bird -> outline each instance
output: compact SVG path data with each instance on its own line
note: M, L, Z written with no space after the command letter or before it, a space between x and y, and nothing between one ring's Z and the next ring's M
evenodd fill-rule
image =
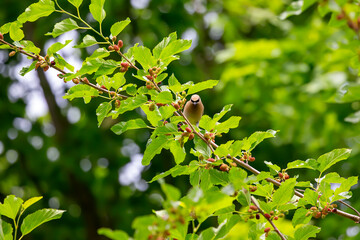
M198 126L199 124L199 122L203 114L204 110L204 106L202 103L200 96L196 94L193 94L190 99L185 105L183 113L190 122L192 124Z

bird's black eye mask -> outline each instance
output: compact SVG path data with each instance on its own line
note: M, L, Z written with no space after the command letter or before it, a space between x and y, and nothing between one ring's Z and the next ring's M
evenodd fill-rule
M199 99L195 100L195 101L191 99L192 103L196 104L199 103Z

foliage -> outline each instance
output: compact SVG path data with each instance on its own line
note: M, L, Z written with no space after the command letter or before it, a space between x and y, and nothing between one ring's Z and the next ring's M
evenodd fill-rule
M340 210L335 203L352 197L351 189L358 181L357 177L341 177L338 172L328 172L331 167L349 158L351 150L346 147L327 151L316 159L287 161L287 166L278 166L275 162L265 161L269 171L258 171L254 167L259 161L254 162L258 144L266 139L275 137L277 131L272 130L252 132L240 140L233 140L226 135L239 127L241 116L231 116L226 120L222 119L234 106L230 104L225 105L219 113L203 116L197 128L183 117L182 109L189 95L206 90L210 91L220 83L216 80L208 80L197 83L178 80L179 75L170 71L172 62L179 59L178 55L191 47L191 40L178 39L176 31L171 33L152 48L136 44L125 49L121 35L127 25L131 26L129 18L109 26L110 36L103 33L107 13L104 8L105 1L92 0L88 8L96 24L83 20L79 11L82 1L68 1L76 10L76 14L67 11L58 2L42 0L31 5L14 21L3 25L0 30L7 40L9 36L14 42L1 41L2 45L12 49L10 56L20 52L35 61L22 69L21 74L25 75L31 71L47 71L50 67L61 73L57 76L64 81L74 83L63 98L71 100L82 99L84 103L96 105L96 114L99 128L110 122L112 132L121 136L134 129L152 129L141 162L146 166L153 162L157 155L169 149L175 161L175 166L153 177L150 182L158 181L165 196L162 205L163 209L155 211L152 215L137 217L132 224L135 239L215 239L232 236L232 230L241 222L246 222L249 227L248 239L268 238L273 239L285 238L282 233L286 231L286 239L306 239L317 236L321 228L309 224L311 217L320 218L335 214L358 222L359 216L348 214ZM243 113L256 115L254 125L263 118L269 118L273 129L284 131L282 142L301 141L309 152L320 149L326 144L315 141L319 134L305 131L292 139L285 137L296 135L295 125L304 130L317 112L325 115L325 126L332 126L337 120L333 113L324 111L325 102L342 103L358 101L357 83L347 83L348 87L344 91L344 81L338 79L336 72L348 68L348 64L338 64L341 60L351 57L349 64L353 69L357 69L359 59L353 43L341 43L338 49L325 49L307 57L306 64L302 64L304 52L318 48L322 44L304 41L306 34L313 34L316 39L331 37L326 31L320 32L322 26L315 18L312 29L295 28L291 33L294 38L277 39L237 40L216 54L215 59L219 64L227 64L221 74L224 103L235 96L237 104L259 97L272 100L259 107L264 109L260 114L254 106L247 105ZM33 22L58 12L69 17L56 23L48 36L58 37L72 30L88 31L75 48L93 48L92 54L86 57L78 71L61 55L61 51L72 41L56 42L49 47L44 57L40 56L40 51L32 41L24 41L22 28L26 22ZM351 34L359 32L357 19L351 19L355 4L339 1L332 4L320 0L318 9L321 16L331 13L330 26L341 27L340 21L346 20ZM317 1L294 1L286 11L277 14L283 19L308 11ZM24 222L21 229L25 235L38 225L31 219L40 219L39 224L54 218L54 214L41 211ZM179 188L162 181L169 175L176 177L185 175L192 186L184 196ZM107 228L99 228L98 233L112 239L127 239L129 234L120 230L112 231ZM288 215L294 228L285 230L285 226L276 226L277 220ZM341 129L324 129L320 136L332 140ZM266 20L280 28L285 27L286 19L281 22L270 13ZM3 206L3 215L15 219L16 215L11 206ZM305 180L289 172L294 169L306 169ZM307 97L313 100L309 107L294 114ZM235 5L241 2L225 3L228 11L237 11ZM253 80L274 78L268 86ZM233 86L238 81L244 94L240 96ZM357 114L353 113L345 119L357 123ZM279 55L295 56L291 62ZM269 88L280 85L273 94L269 93ZM260 8L254 5L253 14L259 14ZM9 226L5 224L3 229L10 235ZM331 60L320 62L319 58L325 58L330 56ZM306 82L306 77L314 76L314 81ZM335 40L343 38L334 35ZM214 139L223 143L217 145ZM359 149L354 146L356 155ZM216 223L209 224L214 218ZM299 47L299 41L305 43ZM105 99L101 103L97 98ZM211 105L212 101L205 102Z

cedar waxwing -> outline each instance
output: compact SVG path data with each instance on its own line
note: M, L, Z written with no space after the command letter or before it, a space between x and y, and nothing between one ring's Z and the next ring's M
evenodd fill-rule
M190 122L191 124L195 124L198 126L200 120L202 116L204 111L204 107L201 101L201 99L199 95L195 94L193 95L192 95L190 99L186 104L184 108L184 114Z

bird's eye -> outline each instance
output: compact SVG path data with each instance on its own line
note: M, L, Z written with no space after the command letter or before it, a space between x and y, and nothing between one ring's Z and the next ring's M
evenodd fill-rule
M192 100L190 100L194 103L198 103L199 101L199 99L195 100L196 101Z

